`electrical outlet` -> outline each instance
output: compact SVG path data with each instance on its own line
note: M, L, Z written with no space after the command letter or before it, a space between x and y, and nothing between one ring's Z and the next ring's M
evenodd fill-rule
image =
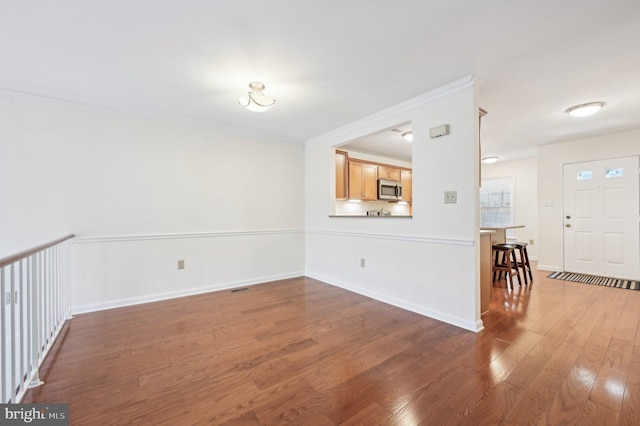
M457 203L457 191L445 191L444 195L445 197L444 203Z
M361 268L365 268L365 264L366 262L364 258L361 258L360 261L360 266Z
M178 265L177 265L179 270L184 269L185 267L185 261L183 260L178 260Z
M530 239L529 242L530 245L534 245L534 240L532 239Z

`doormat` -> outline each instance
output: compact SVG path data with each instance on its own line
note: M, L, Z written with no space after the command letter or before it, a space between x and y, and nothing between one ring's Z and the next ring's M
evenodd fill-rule
M583 283L603 286L620 288L634 290L640 290L640 282L638 281L613 278L590 275L567 272L554 272L548 275L548 278Z

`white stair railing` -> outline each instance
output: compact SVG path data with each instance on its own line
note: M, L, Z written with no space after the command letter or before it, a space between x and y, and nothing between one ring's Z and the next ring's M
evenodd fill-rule
M0 325L0 372L2 373L0 387L1 403L19 403L28 389L42 384L38 369L62 328L66 320L70 318L71 306L71 246L74 235L69 235L51 242L0 260L0 308L1 312Z

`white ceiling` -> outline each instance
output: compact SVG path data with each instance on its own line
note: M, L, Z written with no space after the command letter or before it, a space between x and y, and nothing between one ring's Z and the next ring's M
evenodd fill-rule
M199 0L55 0L1 1L0 6L0 88L163 117L174 117L245 129L265 136L300 143L467 75L476 75L480 83L480 105L489 112L482 123L483 154L513 159L535 154L534 146L640 127L640 0L538 0L534 1L474 0L317 0L225 1ZM236 101L254 79L266 83L265 93L278 99L276 107L264 115L241 110ZM599 100L608 104L594 117L578 120L563 113L571 105Z
M402 134L412 130L412 123L408 123L401 123L392 127L378 131L350 141L338 148L353 153L364 153L397 160L408 163L412 163L412 142L405 140ZM354 158L358 158L355 154Z

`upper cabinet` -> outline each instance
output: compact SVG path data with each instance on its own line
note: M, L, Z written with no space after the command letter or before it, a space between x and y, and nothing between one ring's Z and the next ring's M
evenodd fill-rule
M353 158L349 158L347 153L336 151L336 199L346 199L368 201L374 201L378 199L378 179L384 179L394 181L401 182L403 187L403 197L401 201L412 202L412 169L395 167L390 165L381 164ZM342 167L346 162L348 171L346 178L346 186L348 189L346 196L342 196L343 180L343 171Z
M336 150L336 154L335 158L336 162L335 166L336 172L336 199L346 199L348 194L347 193L347 165L348 157L346 152Z
M349 199L356 199L370 201L377 200L377 188L378 168L376 165L364 162L349 160L348 163L348 177Z
M378 166L378 177L379 179L383 179L395 181L400 181L400 169L386 166Z
M412 170L401 169L400 172L400 180L402 184L403 196L403 201L410 203L412 202Z

